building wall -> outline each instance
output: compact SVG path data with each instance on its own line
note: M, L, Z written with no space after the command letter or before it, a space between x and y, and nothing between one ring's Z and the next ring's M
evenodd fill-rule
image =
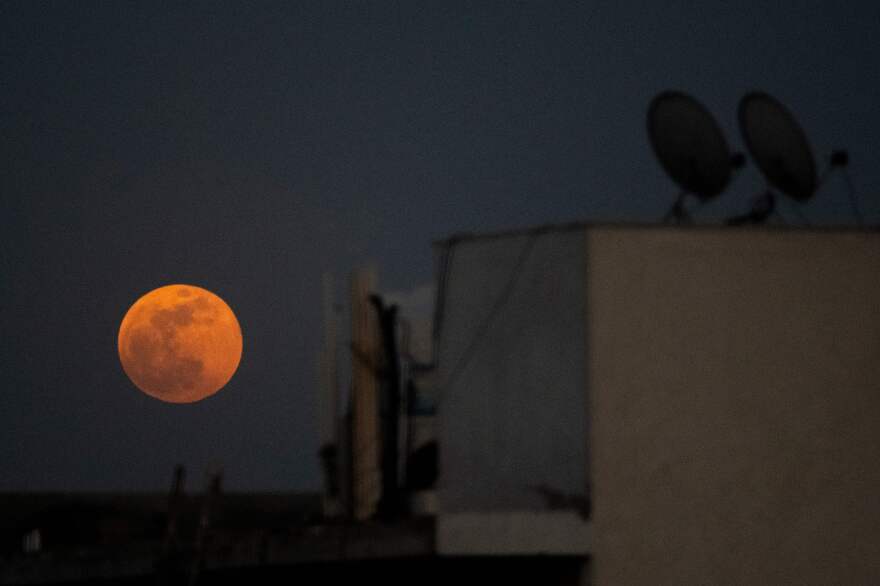
M584 375L584 327L583 230L526 233L507 237L480 237L463 240L448 247L446 278L441 280L437 327L438 367L435 377L440 440L440 472L437 496L441 513L540 511L553 509L570 496L583 499L586 488L586 463Z
M592 228L586 235L587 360L594 523L594 583L602 585L724 584L880 584L880 378L880 233L753 229Z

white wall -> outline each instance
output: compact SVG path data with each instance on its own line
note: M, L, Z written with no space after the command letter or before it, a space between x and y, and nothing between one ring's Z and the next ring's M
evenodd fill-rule
M878 233L788 230L594 228L587 235L588 385L592 415L590 440L594 507L594 583L599 585L726 584L880 584L880 238Z
M548 510L548 502L535 487L544 486L563 493L583 495L586 488L584 365L584 333L583 229L540 234L466 239L454 245L445 291L441 291L443 310L439 333L437 382L440 447L439 509L444 513ZM486 318L505 296L509 284L509 295L481 337ZM460 362L469 349L471 353L468 362Z

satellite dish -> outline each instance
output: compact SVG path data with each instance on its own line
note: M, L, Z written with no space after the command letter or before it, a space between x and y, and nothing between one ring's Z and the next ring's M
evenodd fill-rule
M647 126L650 142L659 161L667 173L682 189L684 193L690 193L705 201L719 195L730 181L731 169L742 165L742 156L732 156L720 127L706 108L691 96L675 91L667 91L655 96L648 109Z
M764 92L754 92L748 94L741 99L738 110L739 125L747 147L769 184L795 200L802 202L812 197L818 186L818 180L815 160L805 134L790 112L774 98Z

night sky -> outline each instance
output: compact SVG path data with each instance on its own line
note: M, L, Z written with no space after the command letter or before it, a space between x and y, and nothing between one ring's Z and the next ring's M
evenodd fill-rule
M645 131L645 108L656 93L669 88L691 92L715 114L734 149L744 148L736 124L736 103L747 90L765 89L792 108L822 160L836 147L847 147L864 215L874 223L880 218L880 3L835 1L787 3L683 2L471 3L306 3L0 2L0 490L164 490L178 461L189 466L196 489L208 464L223 464L228 488L239 490L306 490L319 486L315 396L321 272L335 270L342 293L350 269L375 261L384 290L409 290L432 281L431 241L455 233L574 221L658 221L678 191L653 158ZM120 367L116 347L117 328L128 307L145 292L168 283L193 283L217 293L235 310L245 338L241 366L229 386L205 401L187 405L163 404L136 390ZM714 222L746 209L764 183L751 163L722 198L704 208L699 221ZM853 223L839 176L803 211L815 224Z

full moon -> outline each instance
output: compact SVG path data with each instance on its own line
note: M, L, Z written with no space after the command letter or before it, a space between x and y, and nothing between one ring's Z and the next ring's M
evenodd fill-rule
M162 401L173 403L192 403L213 395L230 381L239 364L242 350L242 337L239 324L232 310L221 298L209 291L195 286L176 284L158 288L144 295L131 306L121 323L118 336L118 352L123 369L132 382L144 393Z

